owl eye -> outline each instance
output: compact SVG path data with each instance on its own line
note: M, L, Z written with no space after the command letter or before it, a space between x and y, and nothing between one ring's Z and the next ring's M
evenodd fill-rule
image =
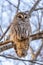
M20 14L18 17L21 18Z
M27 16L24 17L27 18Z

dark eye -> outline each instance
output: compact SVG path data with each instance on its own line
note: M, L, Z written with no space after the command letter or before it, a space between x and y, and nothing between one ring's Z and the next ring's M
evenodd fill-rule
M17 16L20 18L21 18L21 16Z
M24 17L27 18L27 16Z

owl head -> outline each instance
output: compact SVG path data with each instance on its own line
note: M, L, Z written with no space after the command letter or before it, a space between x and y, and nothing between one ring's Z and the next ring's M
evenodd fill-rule
M29 21L29 19L27 15L27 13L23 12L19 12L15 15L14 20L18 22L18 21L22 23L24 22L24 23Z

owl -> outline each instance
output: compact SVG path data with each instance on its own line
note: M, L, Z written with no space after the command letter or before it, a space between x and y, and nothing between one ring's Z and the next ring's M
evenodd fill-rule
M28 16L27 17L27 13L22 12L18 12L15 16L12 22L12 24L10 30L10 40L12 40L14 42L13 45L14 48L16 53L19 57L24 57L28 54L27 53L29 46L30 40L29 42L29 37L31 33L31 28Z

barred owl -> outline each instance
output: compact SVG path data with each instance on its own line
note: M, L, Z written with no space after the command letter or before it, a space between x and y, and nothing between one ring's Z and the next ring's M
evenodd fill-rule
M19 57L25 57L27 55L27 51L29 47L29 37L31 33L31 28L30 24L29 19L26 13L22 12L18 12L20 13L16 13L18 14L14 17L11 28L10 29L10 38L14 43L13 42L13 46L15 50L15 51Z

